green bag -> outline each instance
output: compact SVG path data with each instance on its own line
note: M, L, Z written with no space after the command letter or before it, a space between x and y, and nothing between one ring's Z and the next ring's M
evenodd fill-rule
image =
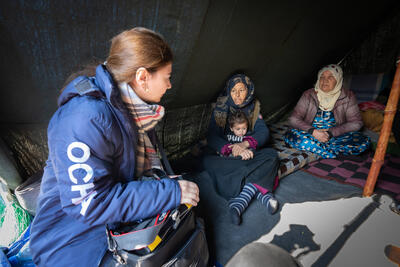
M6 186L2 183L0 183L0 246L8 247L11 244L18 239L18 238L22 233L29 225L31 221L31 215L25 210L21 207L16 199L10 192Z

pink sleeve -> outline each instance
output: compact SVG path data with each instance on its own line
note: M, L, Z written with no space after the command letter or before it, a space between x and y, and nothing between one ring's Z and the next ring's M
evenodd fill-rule
M232 149L228 146L232 145L228 143L229 144L224 145L221 149L221 154L224 156L228 156L232 153Z
M249 143L249 147L255 149L256 149L258 144L256 140L251 136L245 136L243 139L243 141L247 141Z

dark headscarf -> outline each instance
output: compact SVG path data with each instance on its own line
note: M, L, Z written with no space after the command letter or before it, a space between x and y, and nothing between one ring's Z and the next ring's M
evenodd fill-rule
M249 129L253 129L254 125L252 125L254 116L254 112L256 104L256 100L254 97L254 85L250 78L243 74L236 74L230 78L227 82L224 90L217 99L216 106L214 110L213 115L218 126L225 129L226 122L229 115L239 110L244 112L248 118L251 125L249 125ZM242 83L246 86L247 90L247 95L243 103L239 105L235 104L231 96L231 89L238 83ZM260 111L258 109L257 113Z

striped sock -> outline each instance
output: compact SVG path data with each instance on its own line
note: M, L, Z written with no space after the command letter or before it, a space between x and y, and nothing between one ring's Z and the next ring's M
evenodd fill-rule
M253 184L249 183L247 183L243 188L239 195L237 197L233 198L229 201L229 205L232 223L239 225L241 220L241 215L248 206L250 202L258 190L257 189Z
M271 192L269 192L264 195L262 193L258 192L256 198L261 201L262 204L266 206L270 214L273 214L278 210L279 204L278 202Z

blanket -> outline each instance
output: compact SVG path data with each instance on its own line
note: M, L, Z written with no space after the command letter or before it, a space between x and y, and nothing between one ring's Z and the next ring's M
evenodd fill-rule
M340 156L335 159L324 159L311 163L303 168L303 170L316 176L321 178L332 179L342 183L354 185L363 188L367 179L372 160L374 155L372 151L358 156ZM391 196L398 201L400 201L400 158L389 154L387 154L383 165L380 171L375 188L375 191L382 194L386 194Z
M210 175L215 185L216 190L218 194L228 200L238 195L245 183L255 183L271 191L273 190L278 163L276 156L276 152L270 148L264 148L254 152L254 158L250 160L243 160L238 157L223 157L213 154L204 156L203 161L204 168Z
M272 146L278 152L278 156L280 160L280 165L278 170L278 174L279 178L282 178L305 166L305 165L318 159L319 157L318 155L310 152L304 151L300 151L296 149L292 148L285 144L284 140L284 136L289 127L288 122L279 122L279 123L268 125L271 132L271 136Z

